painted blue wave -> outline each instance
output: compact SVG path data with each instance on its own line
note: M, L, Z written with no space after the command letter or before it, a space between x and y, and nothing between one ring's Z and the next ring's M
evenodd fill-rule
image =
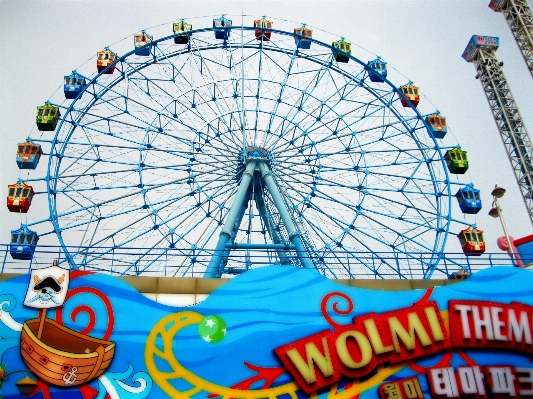
M338 324L350 324L353 317L371 312L379 313L412 305L425 294L426 290L399 291L377 291L345 286L326 279L315 272L298 268L273 266L252 270L233 279L215 291L204 301L196 306L179 308L158 304L148 299L120 280L106 275L88 275L71 280L70 289L90 286L104 293L112 304L115 324L110 340L116 343L115 357L107 372L119 374L130 367L137 372L145 371L144 346L148 334L162 318L177 311L190 310L206 315L218 315L226 321L227 336L219 343L208 343L199 337L196 326L185 327L174 339L174 354L180 363L205 379L226 386L231 386L255 374L245 366L244 361L263 367L277 367L281 366L272 349L331 327L320 312L321 299L330 292L342 292L352 299L355 308L350 315L332 317ZM476 273L467 280L451 285L434 288L430 299L436 301L441 309L447 309L449 299L480 300L492 300L504 303L516 301L533 306L533 274L529 271L505 267L496 267ZM70 299L63 311L64 322L71 328L81 329L88 323L88 316L81 312L75 322L67 317L72 309L90 301L97 312L96 326L91 335L103 336L108 322L103 302L88 294L79 294ZM37 311L22 306L29 276L23 276L0 283L0 295L11 295L14 300L4 311L8 311L18 323L37 316ZM0 340L1 359L9 366L22 364L18 351L12 349L21 334L0 326L0 337L11 340ZM470 357L481 364L495 364L510 354L486 351L468 351ZM437 363L443 355L439 354L416 361L420 365L426 367ZM1 392L4 398L17 393L13 383L6 382ZM514 364L530 366L529 359L520 354L511 354ZM392 378L403 378L415 374L411 369L405 368ZM165 397L155 383L151 388L150 397ZM454 366L464 365L466 361L455 355L451 361ZM342 310L347 305L340 297L329 301L329 309L337 299ZM73 398L77 398L75 389L65 389L52 392L72 392ZM124 383L135 387L131 374ZM375 397L375 391L370 391L361 398ZM101 387L95 381L92 386L102 394ZM287 382L290 377L284 376L277 383ZM55 318L55 311L50 311L48 317Z

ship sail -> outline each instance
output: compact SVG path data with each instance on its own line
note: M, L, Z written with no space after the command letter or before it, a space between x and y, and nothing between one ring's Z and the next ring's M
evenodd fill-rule
M25 299L23 304L28 307L39 309L45 309L56 308L62 306L65 300L67 294L69 283L69 270L64 269L57 266L57 261L54 261L54 265L43 269L32 270Z

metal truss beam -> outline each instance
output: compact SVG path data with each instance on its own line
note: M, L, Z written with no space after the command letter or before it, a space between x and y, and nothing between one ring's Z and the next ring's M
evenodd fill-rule
M533 182L533 150L530 137L527 131L503 72L503 64L497 60L495 47L486 47L480 46L468 60L475 65L477 73L476 77L480 80L505 148L528 212L532 225L533 223L533 200L532 196Z
M501 12L504 16L510 28L518 46L522 54L530 72L533 77L533 13L529 5L527 0L502 0L498 2L493 0L489 5L495 12Z

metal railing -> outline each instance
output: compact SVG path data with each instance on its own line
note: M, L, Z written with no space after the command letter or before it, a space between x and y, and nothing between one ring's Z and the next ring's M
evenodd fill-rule
M202 277L205 270L201 265L207 264L215 250L204 250L195 255L195 261L199 266L196 270L189 267L185 270L183 266L183 257L189 256L178 249L170 251L166 248L155 248L146 255L146 249L138 248L116 248L111 252L109 248L91 248L92 261L74 267L79 269L117 275L178 276ZM425 279L428 274L428 264L433 257L433 253L402 254L387 252L378 253L366 252L351 253L346 251L336 251L323 260L329 266L327 271L320 271L329 278L388 279ZM486 253L481 256L466 256L462 253L446 253L430 275L434 278L448 278L461 271L472 273L489 267L504 266L513 266L512 260L506 252ZM0 273L27 273L33 268L39 268L51 265L54 259L59 259L60 264L68 265L64 251L60 246L37 246L32 260L16 260L11 257L8 244L0 244L0 257L2 261ZM272 265L272 250L254 250L251 254L249 250L233 249L228 260L228 269L235 275L247 270L250 261L254 268ZM121 261L126 255L130 257L138 249L139 259L135 266ZM147 268L164 253L166 262L158 268ZM398 265L396 269L390 268L390 264ZM71 254L78 252L68 249ZM249 261L245 263L245 254Z

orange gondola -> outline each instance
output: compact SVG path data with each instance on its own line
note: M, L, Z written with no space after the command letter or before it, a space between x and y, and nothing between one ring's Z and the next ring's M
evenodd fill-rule
M482 230L470 226L466 229L462 230L458 235L462 249L465 255L470 256L479 256L485 252L486 247L484 239L484 235Z
M30 207L32 199L35 193L34 192L32 186L27 185L23 182L19 182L14 184L8 185L7 206L10 212L16 212L27 213Z
M447 132L447 127L446 118L439 115L439 114L435 113L426 117L426 122L429 126L434 137L440 139L444 138Z
M18 143L17 150L16 161L19 169L35 169L37 166L41 156L42 152L41 145L32 143L29 139L26 143Z

